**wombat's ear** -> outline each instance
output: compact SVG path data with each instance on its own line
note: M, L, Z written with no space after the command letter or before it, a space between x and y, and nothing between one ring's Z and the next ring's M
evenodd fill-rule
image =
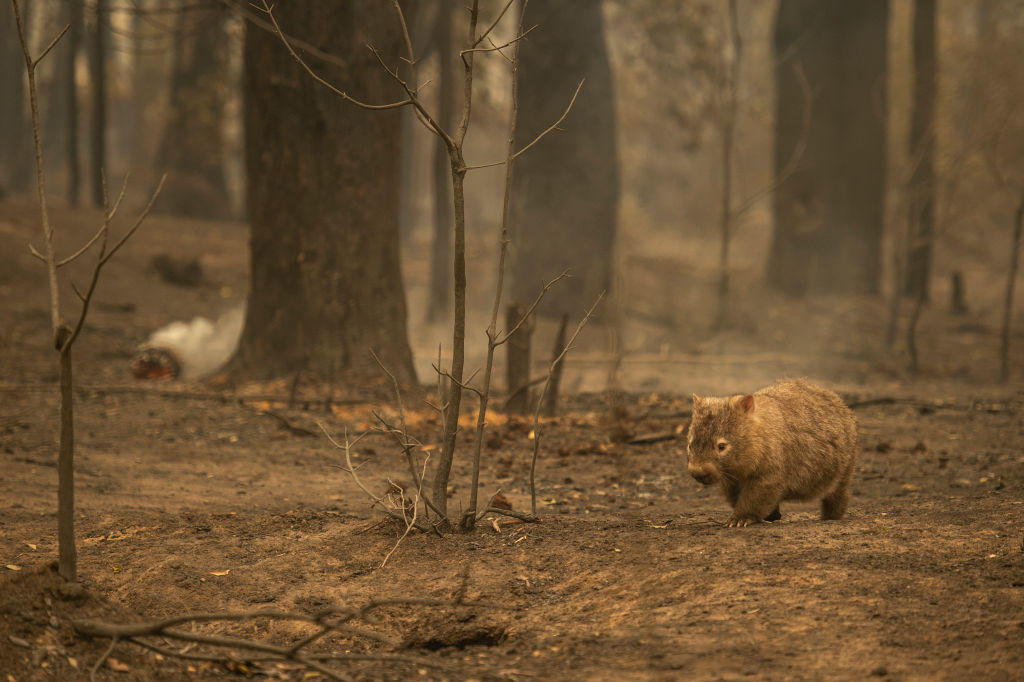
M749 394L736 396L732 399L731 404L732 408L737 412L748 414L754 410L754 396Z
M693 407L696 408L703 402L703 398L695 394L692 394L692 399Z

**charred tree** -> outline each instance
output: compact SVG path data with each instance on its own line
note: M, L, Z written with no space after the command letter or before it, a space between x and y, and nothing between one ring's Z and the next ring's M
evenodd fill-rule
M451 303L452 244L453 222L451 195L451 171L449 155L444 142L438 138L433 144L433 188L434 230L431 252L427 312L427 319L431 322L442 320L448 314ZM440 99L439 114L440 123L448 130L454 129L456 114L456 69L452 26L454 17L454 0L439 0L436 5L437 14L434 34L439 65L438 90Z
M104 203L103 173L106 166L106 131L107 115L106 106L107 102L106 85L106 50L105 45L106 23L109 19L107 8L107 0L96 0L94 8L92 43L90 55L90 69L92 104L90 137L91 165L91 200L94 207L102 207Z
M350 374L380 376L369 352L371 348L402 382L415 380L406 324L406 307L399 257L399 169L400 111L370 111L354 106L307 76L274 33L249 25L245 40L243 81L248 215L251 223L251 281L246 324L231 369L236 375L257 378L281 377L307 370L331 382ZM369 101L386 102L401 99L401 94L366 46L373 45L387 62L397 64L402 35L391 6L373 0L342 3L279 3L274 11L283 31L341 59L345 67L323 63L321 75Z
M71 206L77 206L79 201L81 178L81 170L79 148L79 112L76 67L83 28L83 12L81 4L72 1L69 5L70 17L70 28L65 38L67 42L65 46L66 74L65 89L66 137L67 197Z
M512 191L512 255L510 300L531 301L545 282L568 269L572 277L550 290L538 312L557 318L566 312L575 315L589 307L602 291L609 289L612 277L612 253L616 229L619 186L613 92L600 2L596 0L530 0L526 10L525 26L534 27L520 53L519 123L522 139L530 140L558 119L581 79L585 81L573 108L557 131L517 160Z
M931 258L935 225L935 184L934 161L935 133L934 118L936 83L936 0L915 0L913 26L913 55L914 73L912 110L910 134L910 157L915 163L910 183L908 230L909 235L906 279L903 285L905 294L927 300L929 291L928 282L931 270Z
M222 132L228 85L228 63L230 43L226 31L229 8L213 2L198 18L194 13L179 12L171 79L168 115L157 154L157 165L166 170L168 175L160 208L168 213L216 219L229 217L230 210L223 170L224 141Z
M0 6L0 48L0 151L0 195L5 191L26 191L30 188L31 150L32 132L26 112L25 77L23 54L17 40L11 37L17 35L13 10L10 2L2 2Z
M782 178L773 196L774 233L766 271L766 279L772 287L792 295L802 295L810 291L875 294L879 291L886 166L886 98L888 1L780 0L774 28L775 73L777 93L774 162L776 176ZM804 122L804 93L800 78L802 71L814 94L814 114L809 122ZM805 144L800 164L787 175L784 171L799 144Z

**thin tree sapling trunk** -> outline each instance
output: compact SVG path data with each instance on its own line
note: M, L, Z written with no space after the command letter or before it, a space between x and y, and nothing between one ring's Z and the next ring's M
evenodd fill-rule
M1010 349L1013 300L1022 240L1022 223L1024 223L1024 191L1022 191L1020 202L1016 211L1011 248L1011 252L1004 300L1001 339L1001 368L1000 377L1003 382L1008 382L1010 375Z

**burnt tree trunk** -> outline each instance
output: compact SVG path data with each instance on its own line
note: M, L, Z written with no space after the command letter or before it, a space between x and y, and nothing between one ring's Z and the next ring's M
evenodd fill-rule
M81 4L73 1L70 5L70 29L65 39L68 43L65 48L67 79L64 84L66 91L66 117L65 122L67 133L66 139L67 187L67 199L72 206L77 206L79 202L81 179L81 169L79 147L79 112L76 67L83 28L83 12Z
M781 0L775 17L774 40L777 97L774 166L779 178L801 142L806 144L797 169L783 178L773 196L774 233L766 271L768 284L791 295L802 295L810 291L875 294L879 290L885 183L886 145L886 87L888 0L844 2L837 0ZM805 126L801 70L814 93L813 116Z
M200 16L195 13L179 13L167 118L157 156L156 166L168 173L160 201L161 211L183 215L217 219L231 216L223 169L224 142L222 133L226 98L228 94L228 63L230 42L225 30L229 9L213 2Z
M450 310L452 294L452 248L453 224L450 159L445 144L439 139L433 143L433 186L434 232L431 251L427 314L427 321L434 322L444 319ZM456 109L455 102L456 89L455 56L452 25L454 19L453 0L440 0L437 4L435 35L439 67L438 88L440 101L439 110L439 120L446 130L453 130L455 126Z
M109 19L106 0L96 0L94 9L93 38L90 56L90 69L92 101L91 130L90 134L91 152L91 200L94 207L104 207L103 174L106 168L106 84L105 43L106 23Z
M908 246L906 279L903 285L905 294L927 300L929 292L928 282L931 270L931 257L934 238L934 223L935 187L934 158L935 136L934 116L936 83L936 0L914 0L913 36L914 90L909 145L910 158L915 161L909 189Z
M527 7L524 26L536 26L520 50L519 81L519 138L526 144L559 119L580 81L586 79L571 112L555 132L517 159L512 190L510 300L532 301L545 283L567 269L573 277L551 288L538 312L554 318L564 313L577 314L588 308L602 291L608 290L612 277L612 253L616 229L619 187L613 92L599 0L532 0Z
M0 194L7 190L28 191L33 176L31 151L32 131L26 112L24 57L18 41L13 8L9 1L0 3L0 89Z
M380 376L369 350L373 350L401 382L415 380L406 326L406 307L399 257L399 164L400 110L369 111L353 106L319 84L300 68L274 34L250 25L246 35L244 55L244 107L248 213L251 224L251 285L247 316L240 344L230 368L238 375L259 378L286 376L307 370L329 382L351 374ZM274 10L282 30L344 60L346 67L319 64L321 75L365 101L384 103L402 98L365 45L372 44L389 64L398 65L401 30L390 5L372 0L341 3L279 3Z

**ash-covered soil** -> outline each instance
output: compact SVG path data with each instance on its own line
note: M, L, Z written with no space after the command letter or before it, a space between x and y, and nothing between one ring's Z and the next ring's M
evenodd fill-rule
M704 347L709 369L703 371L695 349L665 354L666 385L643 391L626 356L621 383L627 391L575 393L564 400L559 418L545 423L537 477L540 524L487 516L473 533L436 536L412 532L395 548L402 529L381 519L345 470L343 456L319 431L356 434L373 423L373 410L395 415L386 387L350 387L331 396L311 381L289 403L290 384L230 385L220 382L132 382L126 367L136 347L158 326L199 314L214 316L245 296L244 227L156 218L112 261L76 352L77 524L81 589L66 587L48 565L56 558L56 360L48 342L47 300L41 268L23 246L36 230L31 205L3 204L0 219L0 611L0 668L6 681L87 679L99 660L98 680L308 679L306 667L267 662L256 651L212 664L171 655L202 655L204 648L171 639L150 639L164 654L123 642L79 635L74 622L131 623L204 613L270 610L308 616L333 607L362 607L374 600L434 600L441 603L383 606L359 631L326 636L313 649L348 657L327 663L348 680L729 679L1020 679L1024 664L1024 394L1020 383L996 384L987 356L997 345L989 319L952 319L935 311L924 326L928 375L912 380L876 354L842 355L842 367L788 356L784 368L831 385L856 406L861 454L847 518L821 522L815 505L783 505L781 521L737 530L722 526L729 512L720 495L686 476L682 436L691 391L754 389L782 370L764 359L787 353L786 337L744 364L742 345L724 356ZM530 420L496 412L488 422L480 494L484 500L499 489L515 510L529 510ZM289 645L314 629L293 621L259 619L181 625L188 632ZM372 434L354 447L360 475L373 491L385 492L388 477L408 482L407 465L389 438ZM163 282L149 265L153 255L200 255L208 282L188 289ZM438 437L426 387L407 396L410 430L429 447ZM604 337L595 331L566 377L568 387L593 384ZM468 501L469 461L466 438L453 469L450 509L458 511ZM797 304L777 303L780 331L816 323ZM86 234L94 214L56 211L68 240ZM414 323L417 352L424 363L440 338ZM405 263L411 284L426 278L422 261ZM844 344L857 345L849 336L875 334L870 325L845 329ZM646 433L672 436L647 445L629 442ZM468 400L465 428L474 421L475 400ZM645 349L644 367L657 366L654 350Z

